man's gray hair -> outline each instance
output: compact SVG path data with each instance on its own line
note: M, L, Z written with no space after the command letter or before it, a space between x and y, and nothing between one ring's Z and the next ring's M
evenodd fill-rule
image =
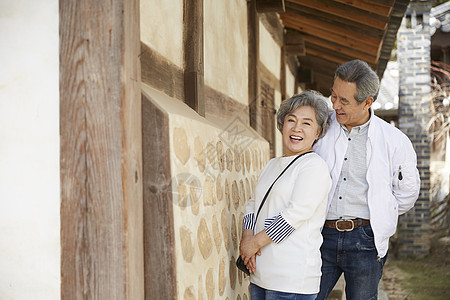
M328 118L329 108L326 102L326 98L318 92L310 90L308 90L296 95L295 95L288 99L283 101L282 102L279 109L277 113L277 127L280 132L282 132L285 117L290 113L294 112L298 108L302 106L308 106L312 107L315 111L316 119L321 130L319 137L320 138L324 136L328 127Z
M334 80L339 77L342 80L348 82L356 83L356 93L354 97L358 103L361 103L371 96L376 101L379 90L380 81L377 75L370 67L366 62L361 60L357 59L345 63L339 66L336 70Z

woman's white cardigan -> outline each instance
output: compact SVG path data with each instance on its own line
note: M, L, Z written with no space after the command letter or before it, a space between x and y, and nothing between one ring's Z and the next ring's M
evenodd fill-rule
M256 272L251 275L251 282L263 288L273 290L291 293L311 294L318 293L319 289L321 272L321 261L320 248L322 241L321 228L324 223L328 193L331 186L331 180L328 168L324 160L314 153L309 153L298 159L278 180L273 187L258 217L255 227L255 234L267 227L280 215L295 230L278 243L272 242L261 249L261 256L256 257ZM246 216L256 213L265 194L272 183L284 169L296 156L280 157L270 160L261 173L254 192L246 208Z

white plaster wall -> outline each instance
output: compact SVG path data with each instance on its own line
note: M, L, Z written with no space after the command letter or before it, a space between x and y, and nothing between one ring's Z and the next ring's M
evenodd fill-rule
M291 72L287 64L286 66L286 89L287 97L290 97L297 93L295 89L295 77Z
M140 23L141 41L179 67L183 68L184 64L183 35L183 0L140 0Z
M274 118L275 138L275 157L281 156L284 154L283 151L283 146L282 135L280 131L278 130L277 125L277 121L276 114ZM281 101L286 99L281 99L281 94L279 91L275 90L274 106L277 112L278 112L279 109L281 104Z
M0 0L0 192L0 299L60 299L60 196L59 163L59 105L58 0L18 0L12 1Z
M278 79L280 79L281 50L278 44L274 40L263 24L259 22L260 56L260 60L271 73Z
M248 105L248 47L247 24L247 1L241 0L228 0L224 1L210 0L204 0L204 78L205 84L238 101L243 104Z

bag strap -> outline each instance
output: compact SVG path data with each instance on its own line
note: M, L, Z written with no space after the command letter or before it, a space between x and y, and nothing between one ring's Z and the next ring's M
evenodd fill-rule
M299 158L304 155L313 152L311 151L307 152L306 152L299 155L291 161L288 165L279 175L274 181L267 191L259 207L255 220L255 225L259 214L268 196L268 195L276 181L280 178L287 169Z

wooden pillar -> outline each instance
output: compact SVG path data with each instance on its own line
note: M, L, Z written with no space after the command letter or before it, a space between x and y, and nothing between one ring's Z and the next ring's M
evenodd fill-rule
M61 299L144 299L143 244L142 187L142 151L140 71L139 53L140 49L139 16L139 0L98 1L82 0L77 1L60 0L60 96L61 190Z
M260 89L259 67L258 69L259 59L259 19L256 10L256 4L255 0L247 1L248 25L248 75L249 105L250 119L250 126L255 129L258 133L262 134L262 126Z
M205 116L204 84L203 41L203 0L184 1L184 42L185 50L184 54L185 62L185 71L184 75L185 91L185 102L193 109L198 112L201 116Z

